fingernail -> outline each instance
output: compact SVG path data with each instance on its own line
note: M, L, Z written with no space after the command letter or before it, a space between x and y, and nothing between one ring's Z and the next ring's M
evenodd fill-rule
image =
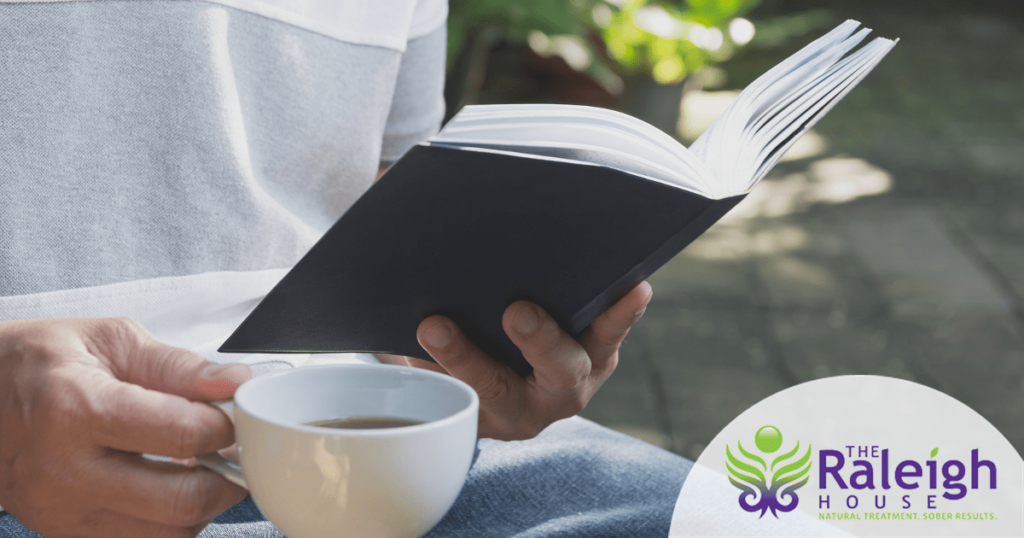
M203 368L200 374L202 378L213 379L232 376L225 376L232 370L237 368L239 380L243 381L252 375L248 371L248 368L244 364L236 363L218 364L212 363Z
M534 332L539 328L541 321L535 307L528 305L521 308L515 315L512 321L512 326L515 331L522 335L528 335Z
M638 310L634 312L634 318L639 318L645 313L646 307Z
M218 377L220 373L224 371L234 365L232 363L224 364L211 363L204 368L201 372L201 376L208 378Z
M424 342L431 347L439 349L442 349L448 346L452 338L452 333L448 326L444 323L436 323L425 331L423 337Z

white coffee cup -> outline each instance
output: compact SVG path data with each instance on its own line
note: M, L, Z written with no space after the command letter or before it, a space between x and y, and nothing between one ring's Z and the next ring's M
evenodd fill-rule
M465 481L475 448L479 403L476 392L458 379L426 370L390 365L344 365L307 366L252 379L236 390L233 402L216 403L233 420L241 469L215 453L199 457L200 463L248 490L265 516L289 538L316 538L326 536L405 538L422 536L438 523L454 502ZM313 421L360 416L391 417L425 421L418 425L380 429L336 429L304 425Z

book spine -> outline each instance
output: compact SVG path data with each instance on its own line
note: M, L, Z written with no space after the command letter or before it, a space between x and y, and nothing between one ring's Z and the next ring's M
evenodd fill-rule
M742 195L715 201L644 260L618 279L603 292L570 318L567 331L576 338L597 317L666 263L707 230L746 196Z

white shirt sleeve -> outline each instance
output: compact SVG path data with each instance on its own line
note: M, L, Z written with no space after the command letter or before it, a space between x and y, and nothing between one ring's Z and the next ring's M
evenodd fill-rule
M446 22L448 13L448 0L418 0L414 11L411 25L409 31L408 38L410 41L424 36L434 31L440 26Z
M446 21L447 11L447 0L422 0L418 5L414 22L414 29L422 29L434 26L427 33L410 39L403 54L384 134L381 155L381 164L389 164L394 162L413 146L435 134L439 129L445 113L445 104L443 96L447 41Z

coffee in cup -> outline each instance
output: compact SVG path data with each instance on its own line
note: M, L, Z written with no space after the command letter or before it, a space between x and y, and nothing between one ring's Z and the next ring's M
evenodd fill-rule
M309 422L304 424L306 425L324 428L347 429L379 429L412 426L424 423L420 420L386 417L361 416L356 417L329 419Z

